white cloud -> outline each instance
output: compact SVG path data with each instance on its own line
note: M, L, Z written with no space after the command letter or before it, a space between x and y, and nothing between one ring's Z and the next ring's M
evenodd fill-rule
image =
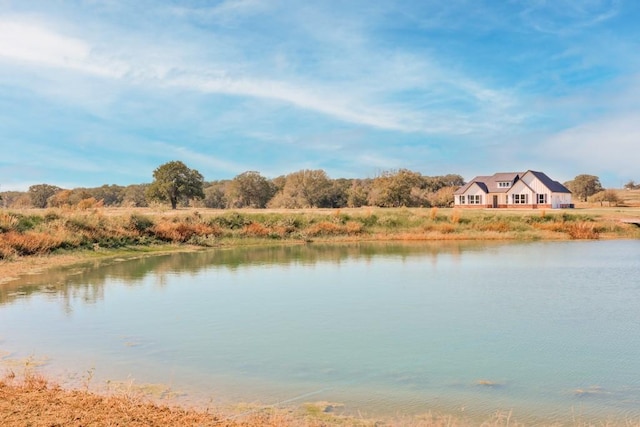
M640 110L613 117L608 117L582 124L560 132L547 138L540 146L538 150L538 156L542 159L545 155L551 162L569 164L577 170L583 168L581 173L612 173L620 177L632 177L638 175L638 167L640 135Z
M118 67L103 63L97 58L92 57L90 45L79 39L65 36L48 29L41 25L26 22L6 20L0 20L0 58L7 60L30 63L39 66L63 68L105 77L120 77L125 71L122 66Z
M504 93L485 87L463 76L443 72L424 59L400 54L385 61L385 68L371 66L383 60L378 55L363 54L361 68L372 70L364 75L351 75L344 81L328 81L300 75L284 75L279 78L272 78L263 73L259 62L253 63L251 67L238 72L238 64L231 65L211 59L184 58L178 43L162 53L140 40L134 40L127 46L102 45L97 49L85 40L61 34L40 23L17 19L0 21L0 59L41 67L51 67L125 83L153 87L177 87L209 94L226 94L274 100L319 113L347 122L382 129L432 134L445 133L462 134L490 129L487 124L509 121L505 109L511 102ZM446 92L438 89L444 85L450 86L463 97L482 107L473 115L450 112L434 113L435 109L424 106L420 109L401 100L390 102L384 98L398 90L431 90L428 95L436 105L448 101ZM226 2L221 7L225 13L238 9L251 9L252 2ZM354 65L347 61L329 65L333 74L340 74L340 70ZM390 72L395 78L389 79Z

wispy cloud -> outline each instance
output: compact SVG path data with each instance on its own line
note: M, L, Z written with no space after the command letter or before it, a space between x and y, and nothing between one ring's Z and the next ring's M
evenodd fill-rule
M383 53L364 60L364 66L371 67L371 71L361 82L351 79L344 81L310 79L304 75L290 76L285 80L266 77L248 72L239 73L222 62L213 61L190 64L171 65L171 52L166 57L152 58L145 51L110 52L104 46L98 49L81 39L63 35L40 23L15 21L0 21L0 55L4 60L40 67L50 67L122 81L128 84L154 85L158 87L178 87L207 94L223 94L268 99L286 103L351 123L378 128L410 132L435 133L465 133L482 130L487 122L485 114L492 114L495 120L499 115L509 116L504 107L509 104L504 93L482 85L464 76L456 76L438 69L423 59L406 55L383 59ZM449 89L442 91L443 86L453 87L460 97L452 102L470 102L474 109L479 108L480 112L460 114L452 110L446 114L430 111L429 104L441 105L452 101ZM422 92L424 107L415 110L415 105L385 100L398 90ZM249 7L246 3L221 5L215 13ZM142 60L127 62L131 58L142 58ZM396 78L392 80L387 79L390 73ZM384 62L385 66L381 68L376 65Z
M249 168L271 174L287 173L302 166L355 175L378 169L405 167L446 172L521 168L530 158L552 166L553 161L544 154L553 151L568 174L592 167L629 173L627 135L637 135L633 122L639 85L632 76L639 75L640 6L628 0L501 2L463 0L407 2L300 2L293 0L229 0L217 2L85 1L56 3L37 1L0 3L0 140L41 151L49 144L61 150L45 171L67 168L83 178L110 181L107 173L116 171L122 181L137 171L139 180L146 179L155 164L178 156L217 176L232 176ZM599 164L584 150L595 151L596 140L617 141ZM18 148L12 157L0 159L0 165L27 164L34 159ZM82 162L95 172L74 168L68 163ZM0 174L0 180L27 180ZM127 160L114 160L118 153Z

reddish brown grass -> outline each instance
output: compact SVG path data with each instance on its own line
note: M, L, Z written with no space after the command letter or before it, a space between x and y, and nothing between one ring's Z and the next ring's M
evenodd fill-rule
M243 229L243 234L247 236L260 237L264 237L270 234L270 229L259 223L254 222L245 226Z
M20 233L12 231L3 234L0 243L0 251L4 253L9 253L14 252L20 255L34 255L47 253L54 249L59 247L62 243L62 239L58 238L57 236L41 232L32 232Z
M599 228L595 224L587 222L578 222L580 223L567 224L566 231L571 239L598 239L600 234Z
M307 235L312 236L312 237L317 236L338 235L342 233L342 228L340 225L327 221L323 221L316 224L311 225L307 230Z
M156 224L151 228L152 233L158 238L166 241L183 243L186 242L195 236L220 235L220 229L206 224L199 223L171 222L164 221Z

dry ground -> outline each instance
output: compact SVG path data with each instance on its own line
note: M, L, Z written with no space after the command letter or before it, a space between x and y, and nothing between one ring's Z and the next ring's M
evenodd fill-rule
M141 396L125 394L101 395L83 390L65 390L36 374L29 374L21 381L11 374L0 380L0 427L84 427L121 426L132 427L179 426L218 427L298 427L346 426L361 427L463 427L480 425L485 426L524 426L514 419L510 412L497 412L485 420L475 420L443 414L428 413L413 417L397 417L386 421L334 415L325 411L328 402L307 403L296 409L287 409L268 407L256 408L232 417L211 411L156 404Z

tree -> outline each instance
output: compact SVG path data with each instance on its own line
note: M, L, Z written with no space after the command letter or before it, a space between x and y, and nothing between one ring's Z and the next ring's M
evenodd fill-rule
M227 199L225 195L225 190L229 183L228 179L227 181L218 181L210 183L204 190L205 197L203 201L204 206L208 208L219 209L225 209L227 206Z
M453 206L454 202L454 193L457 187L449 186L440 188L438 191L437 191L428 195L427 197L431 206L445 208Z
M138 185L134 184L126 187L123 191L123 198L121 204L122 206L133 207L147 207L148 203L146 197L146 190L150 184L140 184Z
M153 173L154 180L147 189L147 196L151 199L170 202L172 209L176 209L179 199L204 198L203 188L204 184L204 180L202 175L197 170L188 168L185 164L180 161L172 161L158 167Z
M624 187L625 189L629 190L633 190L640 189L640 184L637 184L633 181L635 180L631 180L625 184Z
M97 200L102 200L105 206L117 206L121 204L123 200L124 196L124 192L125 188L121 186L117 185L104 185L97 188L88 189L91 196Z
M422 204L422 177L420 173L411 171L407 169L401 169L397 171L390 171L384 172L373 180L370 196L370 201L372 205L387 207L418 206Z
M256 208L265 208L270 199L272 198L276 190L275 185L265 178L261 176L259 172L251 171L247 171L235 177L228 186L227 198L229 207L234 208L241 208L245 207Z
M58 192L62 190L61 188L53 185L45 184L37 184L29 187L28 192L32 205L36 208L46 208L48 199L54 195Z
M582 174L575 177L574 180L565 183L565 186L575 195L582 201L587 201L589 196L591 196L603 190L603 188L600 182L599 177L591 175L586 174Z
M333 184L324 170L302 170L287 175L283 189L269 202L269 207L280 208L297 208L320 207L326 207L325 205L330 198L329 193Z
M353 179L351 185L347 190L347 207L359 207L366 206L368 202L369 192L369 188L371 184L371 180Z
M58 208L66 206L70 206L73 204L70 200L72 194L72 190L62 190L57 192L53 195L47 200L47 205L51 207Z
M604 202L608 202L608 206L611 206L613 204L617 207L621 201L616 191L611 189L607 189L599 192L589 197L589 201L594 202L599 202L602 207Z

